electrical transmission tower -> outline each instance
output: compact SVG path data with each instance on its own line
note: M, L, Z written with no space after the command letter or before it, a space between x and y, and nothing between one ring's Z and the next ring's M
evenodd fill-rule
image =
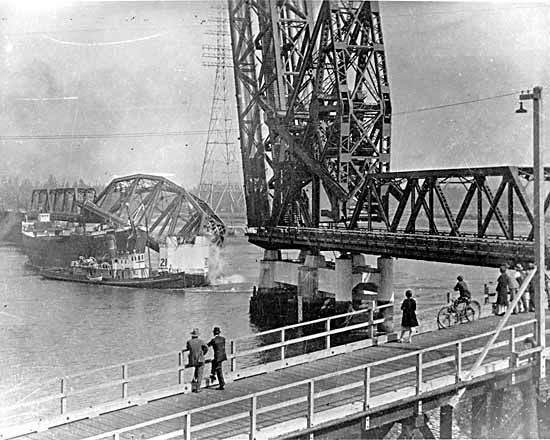
M246 211L242 180L242 173L239 147L234 141L233 120L232 116L235 106L233 101L229 96L229 91L234 87L230 81L232 77L232 55L229 40L229 23L226 9L218 5L215 16L207 20L212 26L205 33L215 38L214 44L203 45L203 65L215 67L215 80L211 106L209 127L202 166L199 188L199 197L208 203L219 217L225 222L229 232L244 231L246 224Z

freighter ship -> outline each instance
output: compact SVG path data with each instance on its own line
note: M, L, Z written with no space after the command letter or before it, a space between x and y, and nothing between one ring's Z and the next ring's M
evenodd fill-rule
M87 190L73 189L35 190L32 197L33 205L30 212L35 214L33 219L26 218L21 227L23 244L32 265L39 268L43 276L50 279L131 287L176 288L208 285L208 261L211 248L222 244L226 227L206 203L164 177L140 174L130 176L114 179L99 196L93 198L85 196ZM65 190L72 196L71 203L66 203L66 195L60 196ZM56 196L64 201L61 209L55 201Z
M66 221L52 221L50 213L39 213L36 220L26 220L22 222L21 232L23 248L29 259L31 265L39 268L66 267L70 266L71 262L81 257L93 256L100 259L109 254L109 249L114 248L121 252L131 252L135 251L144 252L147 239L147 232L141 228L122 227L117 229L111 228L98 224L84 226L77 223Z

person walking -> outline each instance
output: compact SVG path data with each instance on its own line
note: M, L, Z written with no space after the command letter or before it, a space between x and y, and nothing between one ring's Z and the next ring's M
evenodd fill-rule
M191 339L187 341L186 346L189 358L189 366L194 367L194 373L192 383L192 392L199 393L202 381L205 360L204 356L207 352L208 348L202 339L199 338L199 329L194 328L191 334Z
M401 306L402 313L402 317L401 326L402 328L400 337L398 342L404 342L403 337L408 332L409 336L406 342L411 343L412 339L412 328L419 325L417 320L416 313L416 301L412 298L413 294L411 290L407 290L405 293L406 297Z
M497 294L496 306L497 304L496 315L498 316L502 316L504 315L509 304L508 298L509 288L509 281L510 279L507 273L507 267L504 265L499 268L500 274L497 280L497 284L496 288Z
M209 341L207 345L213 348L214 356L212 360L210 380L214 381L217 376L219 387L216 389L223 390L225 386L225 382L223 374L222 362L228 359L227 358L225 347L225 338L221 334L221 329L217 326L213 328L213 333L214 337Z

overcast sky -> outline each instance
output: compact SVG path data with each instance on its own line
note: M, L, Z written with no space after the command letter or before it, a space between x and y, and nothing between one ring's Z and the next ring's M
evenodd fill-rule
M215 69L201 65L201 47L212 39L205 32L214 13L209 2L37 2L0 3L0 56L2 61L0 136L19 136L161 132L196 132L188 135L157 137L73 139L25 139L0 141L0 174L17 173L40 179L52 174L68 178L80 177L93 182L108 182L112 176L141 171L173 174L176 181L188 187L198 184L206 139ZM517 98L514 92L537 84L545 87L546 109L550 109L550 3L512 3L388 2L381 5L389 77L394 112L391 166L393 170L530 163L532 114L516 115ZM508 94L513 95L433 110L418 111L427 108ZM546 123L543 144L550 145L550 123ZM545 148L547 160L550 164L550 149Z

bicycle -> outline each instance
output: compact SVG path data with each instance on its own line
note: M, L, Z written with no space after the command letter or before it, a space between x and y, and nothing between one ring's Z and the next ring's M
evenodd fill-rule
M457 299L442 307L439 311L437 316L438 328L441 329L450 327L457 324L461 324L465 322L471 322L480 317L481 310L481 306L479 302L475 300L460 301Z

